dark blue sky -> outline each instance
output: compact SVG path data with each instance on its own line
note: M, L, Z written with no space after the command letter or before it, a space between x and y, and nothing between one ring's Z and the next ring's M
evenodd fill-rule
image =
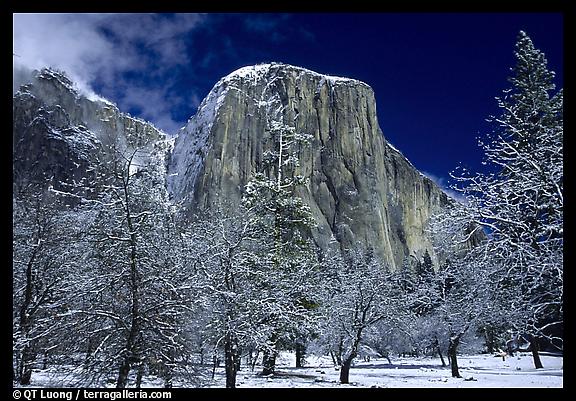
M558 86L562 87L563 45L563 22L561 14L426 14L305 14L286 16L251 16L241 15L224 17L200 35L202 42L196 45L199 51L213 54L218 61L211 63L202 75L209 78L204 83L197 77L187 77L197 87L209 90L213 81L240 66L266 61L278 61L301 66L323 73L359 79L369 84L375 91L379 122L385 136L421 170L439 177L445 177L460 161L478 169L481 156L477 146L477 136L491 128L484 121L490 115L498 112L495 99L508 84L509 68L514 65L513 53L516 36L520 30L525 30L548 58L550 68L558 73ZM274 31L265 29L276 26Z
M484 120L498 111L494 98L509 86L507 79L514 64L513 49L518 31L525 30L538 48L546 54L550 68L557 73L557 87L563 87L563 16L559 13L444 13L252 14L233 14L119 15L103 16L67 15L66 24L54 19L45 23L47 33L37 31L42 44L25 51L24 40L15 38L14 51L26 55L45 51L47 41L69 41L71 36L91 39L66 44L68 64L60 66L83 80L97 92L117 103L121 108L144 118L171 132L184 124L218 79L240 67L256 63L276 61L300 66L322 73L358 79L370 85L375 92L379 122L386 138L406 155L418 169L445 182L449 174L460 162L475 169L480 168L481 154L477 145L477 137L491 129ZM23 20L21 38L29 39L31 26L41 26L49 17L34 22ZM64 26L73 26L76 21L78 31L55 33ZM81 46L89 41L89 52Z

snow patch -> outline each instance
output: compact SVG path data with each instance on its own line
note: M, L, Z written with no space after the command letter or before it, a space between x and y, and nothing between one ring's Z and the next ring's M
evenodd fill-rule
M222 83L240 79L241 80L252 80L256 82L267 75L273 67L278 67L295 72L301 75L304 74L320 78L323 83L327 81L334 85L350 83L368 86L366 83L355 79L329 75L323 74L301 67L280 63L268 63L266 64L260 64L242 67L234 71L225 77L221 79Z
M230 88L219 81L210 92L200 105L197 112L180 131L174 141L173 148L172 158L169 169L170 171L167 181L168 190L171 195L177 199L183 199L186 193L193 191L197 179L203 166L205 157L208 152L209 142L209 138L212 126Z
M75 79L73 81L65 75L67 74L48 68L43 68L38 75L38 78L55 81L68 90L76 95L80 95L93 102L97 102L116 107L116 104L109 100L97 94L90 88L88 84L78 77L71 77Z
M256 80L263 76L267 74L272 66L272 64L259 64L255 65L242 67L232 72L222 79L222 81L227 81L235 79L252 79Z
M38 74L38 79L44 79L50 81L56 81L60 85L70 91L76 93L77 89L74 87L74 83L67 77L62 73L53 70L48 68L43 68Z
M515 357L507 357L505 361L490 354L476 355L458 355L458 361L462 378L453 378L449 367L442 367L438 359L429 357L391 358L391 364L384 358L375 357L368 361L355 360L350 371L350 385L339 384L339 370L328 356L307 355L304 368L294 368L295 357L294 353L282 351L277 357L276 372L273 376L260 376L261 364L256 365L255 369L251 370L246 362L242 364L242 370L238 372L236 385L240 388L260 388L264 387L283 388L344 388L348 387L369 388L456 388L460 387L475 388L563 388L563 356L540 354L545 369L535 369L531 355L518 353ZM33 369L31 387L94 387L87 384L81 368L54 365L44 369ZM204 387L219 388L225 387L225 375L224 368L221 364L215 371L215 378L211 380L210 367L206 367ZM148 375L143 378L143 387L163 387L163 381L152 375ZM174 387L193 388L195 383L175 379ZM101 383L98 387L113 387L114 381L110 383ZM21 386L14 382L14 387L25 388L29 386ZM135 375L131 375L131 385L135 380Z
M293 353L281 352L277 359L276 374L272 377L259 376L260 368L253 371L247 369L239 372L236 385L240 388L260 388L264 387L281 388L445 388L515 388L524 387L563 388L563 358L559 356L540 355L544 360L545 369L536 371L530 354L524 354L509 358L505 361L490 354L480 355L458 355L458 361L462 378L453 378L449 367L442 367L438 358L424 357L391 358L392 365L384 358L375 357L368 361L355 360L350 371L350 385L339 384L339 369L334 366L329 356L307 355L304 368L294 368L295 357ZM207 387L225 387L224 367L218 367L214 381Z
M387 140L386 141L387 146L397 153L402 157L403 157L406 162L411 166L423 177L427 177L418 171L415 167L405 155L399 150L395 147Z

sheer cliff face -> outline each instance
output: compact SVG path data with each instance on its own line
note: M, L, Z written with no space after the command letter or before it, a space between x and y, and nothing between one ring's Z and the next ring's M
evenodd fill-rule
M402 154L386 143L377 122L374 97L370 87L359 81L322 75L300 68L278 64L242 68L219 81L177 137L166 174L168 187L175 201L181 202L191 212L221 204L232 208L239 203L246 184L254 173L263 171L262 162L265 151L275 146L268 127L272 121L280 121L314 137L311 146L301 151L299 173L309 178L307 185L299 190L299 195L310 205L317 223L312 236L321 248L368 246L396 269L410 254L419 259L430 245L425 239L424 228L432 210L447 200L446 195L429 180L420 174ZM112 103L83 96L64 75L50 70L42 70L34 75L30 83L20 87L13 97L13 151L14 183L24 180L48 181L56 188L63 185L70 189L82 180L95 180L99 169L109 156L111 145L122 151L145 148L160 165L173 146L163 133L147 123L123 113Z
M34 72L29 83L19 87L13 97L13 167L15 184L22 180L43 181L50 180L51 185L58 189L64 185L68 190L82 180L94 180L99 167L106 159L106 154L111 146L120 151L164 143L164 152L167 153L169 145L165 140L165 135L150 124L121 112L116 106L102 99L90 99L78 91L70 80L62 74L49 69ZM162 145L155 148L161 152Z
M271 120L279 120L314 138L311 147L302 151L300 157L300 174L309 178L309 184L298 193L311 207L318 226L313 234L316 242L324 249L336 243L343 249L360 245L371 247L394 268L398 268L409 254L419 258L430 245L424 238L424 226L434 208L447 201L446 195L434 184L416 170L402 154L387 144L378 125L373 91L369 86L359 81L322 75L301 68L280 64L271 64L243 68L220 80L200 106L198 112L181 131L176 141L169 170L169 187L175 199L182 202L192 210L208 208L224 200L232 205L238 204L246 183L255 172L262 171L261 161L264 151L274 146L268 127Z

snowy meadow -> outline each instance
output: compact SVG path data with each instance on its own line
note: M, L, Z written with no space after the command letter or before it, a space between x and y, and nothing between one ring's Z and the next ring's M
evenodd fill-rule
M432 387L447 388L472 387L517 388L524 387L559 388L563 387L563 360L562 356L542 355L545 368L536 370L533 365L532 357L527 353L505 358L504 362L501 357L487 354L461 356L459 361L462 378L452 378L450 372L450 367L442 367L438 358L424 357L408 357L392 358L392 365L384 358L376 358L369 361L357 361L350 371L350 384L339 384L339 369L332 364L329 357L308 357L306 366L302 368L294 368L294 354L284 352L279 359L279 365L275 374L269 377L261 377L258 370L252 371L244 369L239 372L237 386L241 388L253 388L268 387L285 388L308 387L324 388L329 387L386 388L409 388ZM223 387L225 376L223 369L217 369L214 387Z
M36 181L24 177L13 186L13 384L40 387L177 388L300 387L563 387L563 95L550 93L555 87L544 57L524 32L519 33L515 54L517 61L507 98L497 98L502 114L492 121L502 130L482 142L487 162L496 172L459 172L455 187L467 200L463 203L445 196L428 212L409 201L385 212L403 217L406 227L387 221L374 239L397 238L399 246L379 252L348 215L340 222L332 211L331 235L320 237L319 208L304 196L311 181L302 167L305 155L317 145L315 138L287 120L279 93L262 123L269 147L237 197L200 211L174 200L165 185L168 174L166 159L172 144L163 138L142 144L114 138L100 143L88 177L57 182L49 175ZM359 191L346 189L330 208L351 210L373 198L357 198ZM346 166L337 180L363 187ZM412 228L416 214L426 217L426 227ZM187 160L186 169L195 171L198 165ZM339 200L352 196L348 207ZM74 135L89 135L79 128Z
M358 360L350 370L350 384L339 384L339 367L334 366L329 356L308 356L304 367L298 368L294 367L295 354L291 352L281 352L278 358L276 371L273 375L261 376L261 365L256 365L254 370L245 365L238 373L237 388L431 388L563 388L563 357L558 355L542 353L543 369L535 369L531 355L527 353L517 353L514 357L506 356L504 361L500 355L485 354L463 355L458 359L462 378L451 378L450 366L442 367L439 358L427 357L405 357L391 358L391 364L384 358L373 358L369 361ZM69 375L63 375L54 370L39 370L35 371L32 387L60 387L71 384L73 377ZM206 366L207 373L200 387L219 388L225 387L226 377L224 367L220 366L214 370L214 377L211 378L210 367ZM163 381L153 376L148 376L143 380L142 387L162 387ZM174 383L175 388L189 387L185 382ZM112 382L109 387L114 387Z

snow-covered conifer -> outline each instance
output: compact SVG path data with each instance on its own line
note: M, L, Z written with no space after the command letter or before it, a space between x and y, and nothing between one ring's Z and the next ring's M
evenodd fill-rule
M563 317L563 94L562 89L554 93L554 73L548 69L544 53L536 48L526 33L520 31L515 50L516 65L512 69L511 86L497 99L501 115L489 118L495 127L493 133L480 143L484 151L488 172L475 174L464 171L456 175L457 189L463 192L476 212L476 223L486 227L489 235L486 253L492 256L492 263L500 266L502 279L510 293L515 291L514 296L509 296L509 322L517 332L531 335L535 367L541 367L537 353L538 337L546 337L561 348Z

